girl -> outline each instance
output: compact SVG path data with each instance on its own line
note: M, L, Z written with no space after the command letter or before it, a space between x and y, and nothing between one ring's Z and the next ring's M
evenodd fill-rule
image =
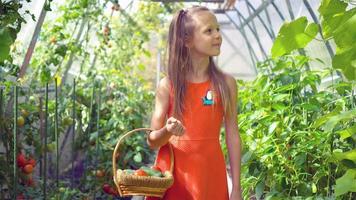
M159 148L156 163L163 171L168 170L170 161L168 143L172 145L175 159L174 174L174 185L167 190L163 199L168 200L241 200L240 181L240 138L238 133L236 104L237 88L235 79L219 70L213 61L213 56L219 55L222 39L216 17L210 10L204 7L197 6L186 10L181 10L174 16L169 29L169 43L168 76L160 81L156 94L155 107L151 122L151 128L155 130L148 135L147 142L151 148ZM220 129L223 120L225 124L226 138L231 168L233 188L229 198L228 193L225 161L219 142ZM147 200L158 199L151 197L147 197Z

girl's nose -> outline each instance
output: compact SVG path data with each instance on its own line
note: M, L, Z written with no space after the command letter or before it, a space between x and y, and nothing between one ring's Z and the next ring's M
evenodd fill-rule
M221 40L222 38L220 31L216 31L215 36L215 38Z

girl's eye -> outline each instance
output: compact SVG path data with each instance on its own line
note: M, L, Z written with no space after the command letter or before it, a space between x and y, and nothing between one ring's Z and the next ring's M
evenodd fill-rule
M205 31L208 33L212 33L213 31L214 30L210 28ZM217 32L220 32L220 28L216 28Z

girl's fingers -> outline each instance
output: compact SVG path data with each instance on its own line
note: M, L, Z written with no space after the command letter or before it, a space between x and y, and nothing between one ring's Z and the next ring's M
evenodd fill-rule
M177 132L179 135L183 135L184 131L184 129L182 125L181 125L177 128Z
M179 136L184 134L185 130L185 128L182 123L178 120L172 117L167 120L167 125L168 123L170 132L174 134L174 135L178 135Z
M176 135L180 135L180 126L176 126L174 129L175 136Z
M183 134L183 130L184 130L183 126L180 126L180 134Z
M180 135L180 129L179 125L176 129L176 134L179 135Z

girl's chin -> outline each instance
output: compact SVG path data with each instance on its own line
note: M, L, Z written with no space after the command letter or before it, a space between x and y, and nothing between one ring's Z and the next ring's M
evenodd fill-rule
M216 56L220 55L220 51L221 50L217 51L211 54L210 56Z

